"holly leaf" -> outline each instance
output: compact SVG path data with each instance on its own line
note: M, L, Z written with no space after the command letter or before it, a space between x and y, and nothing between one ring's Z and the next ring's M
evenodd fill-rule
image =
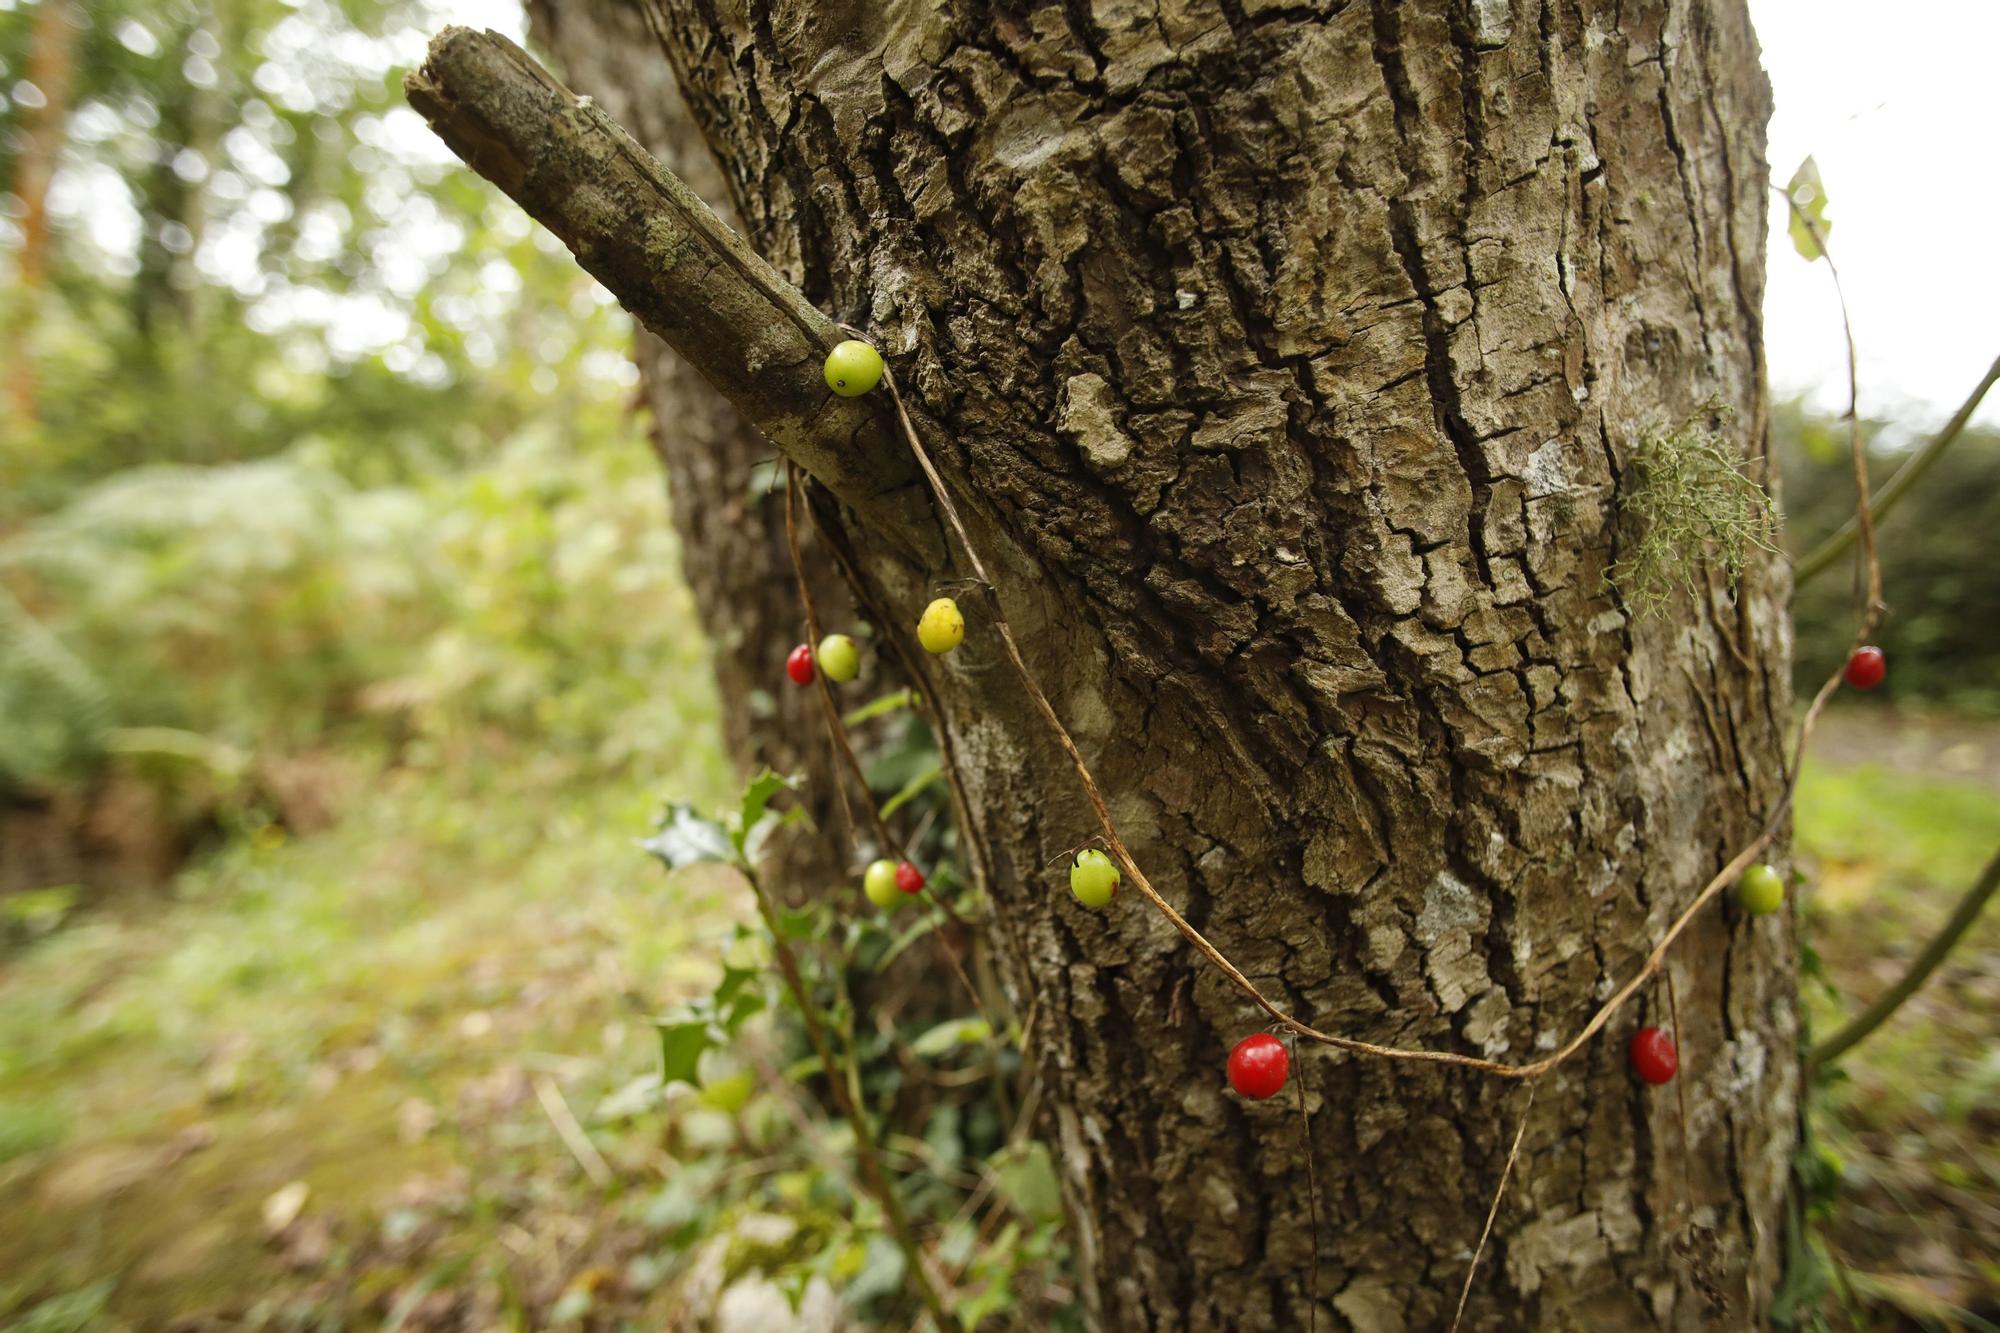
M678 1021L655 1021L661 1042L662 1060L661 1082L663 1086L679 1080L698 1087L697 1071L701 1057L714 1043L710 1025L706 1020Z
M700 816L690 804L674 803L663 813L653 836L638 843L641 849L656 856L671 870L705 862L727 862L732 860L732 838L717 824Z
M724 978L713 993L713 1001L724 1029L731 1036L737 1035L745 1022L766 1007L765 995L748 983L761 978L762 973L755 969L739 969L725 965Z
M809 939L821 932L821 911L816 905L782 911L778 914L778 932L788 940L796 941Z
M1789 235L1798 253L1809 262L1819 259L1825 253L1821 242L1830 236L1834 222L1826 216L1827 195L1815 159L1808 154L1785 187L1787 195L1794 207L1789 220Z
M744 856L753 833L765 818L770 801L778 792L790 789L791 780L766 769L750 781L743 793L736 826L730 836L739 857Z

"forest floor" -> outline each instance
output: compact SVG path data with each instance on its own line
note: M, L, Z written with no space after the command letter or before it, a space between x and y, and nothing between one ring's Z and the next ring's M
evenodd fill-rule
M780 1171L801 1150L751 1144L757 1132L719 1109L647 1095L658 1055L648 1016L709 986L744 905L727 879L666 876L633 848L663 794L588 783L518 755L431 776L405 772L360 784L332 829L294 840L271 828L205 855L158 901L112 903L50 921L18 921L0 965L0 1327L49 1333L90 1328L681 1327L675 1275L717 1221L701 1197L722 1172ZM2000 1287L2000 912L1992 910L1941 973L1819 1091L1814 1124L1840 1184L1824 1214L1856 1326L1992 1327ZM1822 965L1807 987L1814 1030L1822 1034L1896 977L2000 843L2000 725L1836 713L1797 804L1809 939ZM715 805L722 791L682 793Z

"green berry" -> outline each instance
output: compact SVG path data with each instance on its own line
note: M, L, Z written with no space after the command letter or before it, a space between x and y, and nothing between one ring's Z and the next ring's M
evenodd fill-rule
M837 344L827 356L824 367L824 377L828 386L835 394L845 397L854 397L866 393L880 381L885 365L880 354L868 343L850 339Z
M742 1067L740 1061L726 1049L712 1049L704 1053L698 1063L698 1074L701 1101L716 1109L732 1115L741 1111L755 1092L755 1081L752 1073Z
M1746 870L1736 886L1737 901L1744 911L1750 916L1762 916L1778 911L1784 903L1785 886L1783 878L1776 868L1768 864L1758 864Z
M866 896L876 907L887 910L902 901L904 896L897 883L895 862L885 859L872 862L865 871L863 885Z
M1079 853L1070 873L1070 886L1074 895L1081 904L1094 909L1102 908L1110 903L1120 878L1119 871L1105 852L1095 849L1089 849Z
M957 647L963 640L965 632L965 621L955 601L948 597L941 597L932 601L925 610L918 625L918 635L921 645L931 654L944 654Z
M819 667L828 679L840 683L850 682L857 677L859 669L859 653L854 640L848 635L836 633L825 636L819 643L816 656Z

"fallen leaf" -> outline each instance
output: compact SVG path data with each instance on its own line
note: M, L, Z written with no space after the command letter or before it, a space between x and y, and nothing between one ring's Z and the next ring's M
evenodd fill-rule
M268 1234L275 1235L284 1231L298 1218L304 1207L311 1189L304 1181L294 1181L282 1187L269 1196L262 1205L262 1218Z

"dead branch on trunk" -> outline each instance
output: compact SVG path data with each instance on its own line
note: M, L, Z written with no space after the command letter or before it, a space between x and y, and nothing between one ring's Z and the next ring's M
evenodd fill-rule
M826 352L840 339L836 326L589 98L576 96L504 35L450 26L433 39L425 63L405 77L405 95L454 153L558 237L635 318L685 358L763 434L887 540L903 542L907 554L927 564L942 560L943 542L915 466L877 406L832 394L821 376Z

